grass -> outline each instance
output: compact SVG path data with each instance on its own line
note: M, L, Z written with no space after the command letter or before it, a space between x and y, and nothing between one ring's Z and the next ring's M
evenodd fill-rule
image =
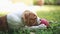
M53 8L55 10L45 11L38 11L37 14L40 18L46 18L50 23L51 28L47 29L48 30L43 30L42 33L39 34L60 34L60 9L59 11L60 6L49 6L49 8ZM39 32L40 32L40 31L39 30ZM38 32L37 31L37 33L38 33Z
M39 31L40 33L39 34L59 34L60 32L60 9L59 11L60 6L48 6L54 8L54 10L50 10L49 12L45 11L38 11L37 14L40 18L46 18L50 23L51 28L50 28L46 30ZM37 33L38 33L38 32L37 31ZM41 33L41 32L42 32L43 33Z
M45 5L45 8L48 7L48 10L45 11L45 9L44 9L41 11L41 10L39 10L37 11L37 14L40 18L46 18L50 22L50 26L52 27L48 29L35 29L35 30L29 30L29 29L26 29L26 30L18 30L20 32L20 34L30 34L31 31L36 33L35 34L60 34L60 6L51 6L49 5L47 6L47 5ZM14 32L14 34L17 34L17 32ZM0 16L1 16L1 13L0 13ZM53 8L53 11L52 8ZM48 11L49 10L49 11ZM3 15L3 14L2 15ZM24 33L23 33L24 32Z
M43 29L43 32L42 30L43 34L59 34L60 32L60 27L59 29L60 25L59 27L60 23L60 11L59 10L55 10L55 11L46 12L42 11L43 12L37 12L38 16L41 18L45 18L50 21L50 24L51 28L46 30L45 32Z

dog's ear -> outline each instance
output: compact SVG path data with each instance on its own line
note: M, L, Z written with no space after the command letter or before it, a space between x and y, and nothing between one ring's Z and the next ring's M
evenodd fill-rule
M24 21L25 23L27 20L29 15L29 11L27 10L25 11L24 12L22 16L22 18Z
M33 13L29 13L29 18L32 19L37 19L37 16Z
M34 26L37 25L37 16L33 13L29 13L29 22L30 26Z

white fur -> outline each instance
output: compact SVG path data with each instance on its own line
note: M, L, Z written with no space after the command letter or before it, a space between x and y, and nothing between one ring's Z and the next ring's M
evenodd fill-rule
M24 11L23 9L23 11L19 11L8 14L7 15L7 20L9 27L13 29L17 29L23 27L24 27L25 24L24 23L22 19L22 15ZM34 12L34 14L35 14L35 13Z
M41 24L37 26L30 26L32 27L25 26L25 28L27 28L31 30L34 29L46 29L46 25L42 24Z
M25 25L23 23L21 16L23 15L16 13L10 13L12 14L8 14L7 17L8 24L10 28L17 29Z
M37 23L40 24L41 22L39 17L37 17Z

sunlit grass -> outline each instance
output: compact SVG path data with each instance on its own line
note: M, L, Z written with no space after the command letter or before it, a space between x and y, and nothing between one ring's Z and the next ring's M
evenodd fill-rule
M5 11L1 11L0 14L0 16L3 16L8 14L10 12Z
M51 28L46 30L44 30L43 29L42 34L59 34L60 30L60 10L57 10L56 8L56 10L48 12L43 12L43 11L41 12L37 12L37 15L41 18L46 18L50 23ZM57 31L58 31L58 32L57 33ZM38 32L37 31L37 33L38 33ZM40 32L40 34L41 34L41 33Z
M45 5L40 7L39 7L37 11L42 11L47 12L56 10L60 10L60 6L52 5L47 5L49 6Z

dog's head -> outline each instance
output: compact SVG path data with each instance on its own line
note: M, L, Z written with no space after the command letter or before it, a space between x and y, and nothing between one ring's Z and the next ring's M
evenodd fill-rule
M32 12L28 10L26 10L23 15L23 17L22 17L24 21L27 26L33 26L37 25L37 18L36 14L35 14Z

